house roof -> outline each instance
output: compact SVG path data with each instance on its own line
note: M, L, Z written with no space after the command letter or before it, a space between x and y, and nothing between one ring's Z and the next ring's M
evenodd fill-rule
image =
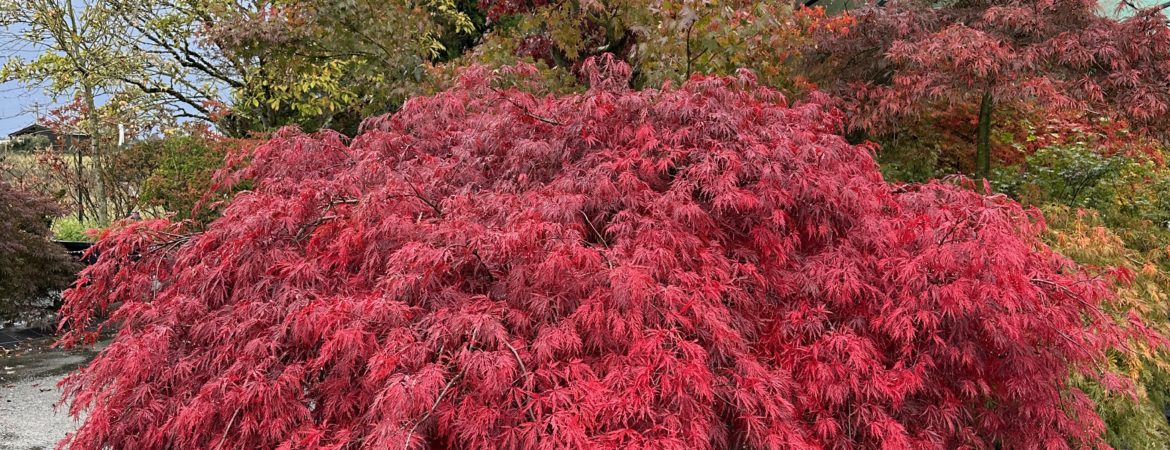
M35 122L7 135L10 137L16 137L30 135L45 135L52 134L52 130L46 126Z
M35 122L13 132L8 134L9 137L16 137L32 135L41 135L50 136L54 134L53 130L49 127L38 122ZM72 133L72 136L77 137L84 137L88 135L82 133Z

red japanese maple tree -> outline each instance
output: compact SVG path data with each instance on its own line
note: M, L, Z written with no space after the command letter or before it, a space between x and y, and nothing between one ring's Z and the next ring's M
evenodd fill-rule
M162 219L125 224L98 242L101 258L66 295L64 344L90 341L99 314L120 327L108 349L63 382L74 414L89 410L83 425L64 442L74 449L392 448L992 448L1062 447L1101 444L1102 425L1087 398L1067 383L1070 373L1083 373L1125 387L1097 364L1139 330L1100 312L1109 286L1040 243L1041 218L1010 200L940 183L893 188L882 180L868 147L849 145L838 133L842 117L814 101L789 106L775 91L755 86L753 76L694 78L676 89L629 91L629 67L611 60L590 60L591 89L583 94L538 98L498 84L497 73L472 68L451 91L410 101L396 115L370 120L352 142L337 134L284 132L246 156L251 164L223 179L250 183L203 232L192 234ZM509 80L536 69L507 68Z
M979 0L956 2L929 0L881 0L849 13L856 22L844 32L822 37L809 55L824 73L825 87L847 98L852 126L881 134L896 131L916 119L938 117L946 113L970 113L976 151L975 174L987 176L991 162L990 139L997 109L1037 110L1041 121L1056 111L1075 111L1094 119L1103 116L1126 120L1133 128L1162 134L1170 129L1170 27L1161 11L1170 4L1139 11L1121 21L1101 15L1098 0Z

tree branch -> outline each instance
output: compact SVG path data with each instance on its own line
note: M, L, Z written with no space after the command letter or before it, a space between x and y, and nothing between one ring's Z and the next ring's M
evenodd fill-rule
M509 97L504 92L494 87L489 88L502 97L506 101L521 110L522 113L537 120L547 124L559 126L564 124L557 121L534 114L529 109L518 103Z
M117 78L121 81L135 86L145 93L150 94L166 94L183 103L188 105L204 115L210 116L211 111L200 103L183 93L172 88L158 87L152 87L147 85L141 81L126 77Z

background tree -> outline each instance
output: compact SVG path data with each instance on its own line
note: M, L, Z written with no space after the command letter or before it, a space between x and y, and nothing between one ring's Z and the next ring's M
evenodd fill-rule
M109 50L115 32L104 18L105 12L96 1L50 0L0 1L0 23L11 35L11 39L23 42L42 53L31 60L24 60L19 55L11 57L4 65L0 77L5 81L15 80L30 84L45 86L53 96L64 94L79 99L83 117L78 123L78 128L90 137L90 154L93 159L95 179L93 197L97 206L94 212L102 223L108 220L104 187L105 169L105 150L98 144L105 130L96 117L97 97L105 93L110 86L110 71L118 70L119 65Z
M1103 115L1128 120L1135 129L1164 129L1170 106L1170 31L1162 15L1150 10L1120 21L1102 17L1096 0L1060 0L1052 2L993 0L956 3L908 0L898 0L872 5L849 13L857 22L841 35L818 40L820 71L834 91L846 98L855 128L886 135L917 120L934 120L951 112L973 118L974 130L964 127L956 132L972 132L975 151L974 173L981 178L990 175L991 137L997 111L1040 111L1041 115L1054 111L1090 111L1090 117Z
M52 110L36 121L52 130L54 140L29 152L10 154L8 166L13 167L3 174L6 181L19 180L26 185L35 186L34 190L48 195L74 213L99 226L107 225L95 212L100 209L106 211L109 217L123 218L137 207L140 186L153 168L154 156L134 151L133 142L151 136L181 133L173 118L161 110L145 111L135 106L137 102L124 102L120 95L110 95L96 113L89 113L81 100L77 99ZM88 118L94 118L110 132L94 137L84 134L80 125ZM96 147L103 149L103 165L104 177L97 177L96 161L89 149ZM105 195L104 205L92 194L99 188Z
M112 73L110 82L119 84L125 91L138 94L141 101L159 105L174 117L213 123L223 118L225 104L234 89L241 89L252 66L249 61L231 57L218 43L205 37L205 30L214 23L250 13L257 3L215 0L98 0L106 15L93 19L107 21L120 30L109 45L109 51L117 55L121 70ZM230 133L242 133L247 131L225 125L223 131Z
M233 91L232 102L234 119L248 122L244 128L270 130L293 123L306 129L332 128L353 134L362 118L395 110L425 78L428 64L460 54L479 34L482 20L468 3L451 0L434 0L415 3L396 0L350 1L285 0L261 3L255 9L224 14L215 23L207 23L204 39L217 44L230 58L246 62L249 67L240 86Z
M41 0L32 3L11 1L3 7L9 12L4 22L42 53L31 62L14 58L8 63L11 77L32 83L49 81L58 93L69 87L93 87L95 99L109 93L135 94L137 102L166 110L172 117L214 123L225 134L242 136L254 131L267 132L292 123L308 129L337 128L353 132L362 117L395 109L423 78L428 64L457 55L478 36L475 8L453 0L428 1L417 4L395 0L338 2L285 0L243 3L226 0L88 0L84 2Z
M811 25L832 26L834 20L824 20L821 9L793 10L789 4L738 0L715 2L688 1L664 2L625 0L546 2L521 2L485 0L479 4L488 16L489 33L469 58L480 63L504 64L525 58L575 74L586 58L604 53L614 54L634 67L633 86L658 86L665 80L680 82L694 73L730 75L740 68L752 69L763 84L799 91L807 87L792 69Z

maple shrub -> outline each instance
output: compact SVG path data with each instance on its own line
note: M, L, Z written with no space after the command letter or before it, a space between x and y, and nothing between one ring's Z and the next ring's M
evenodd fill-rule
M60 206L48 198L0 181L0 319L38 319L59 304L52 295L67 287L77 273L78 268L75 262L71 260L63 247L49 241L51 235L50 226L53 217L62 213Z
M537 73L531 66L467 70L453 89L410 101L396 114L367 121L353 141L331 132L308 135L286 130L244 155L248 166L221 176L221 183L249 182L198 235L163 219L121 223L97 243L101 257L65 296L63 345L89 343L102 326L119 325L115 339L92 362L63 381L72 414L88 413L79 429L62 443L74 449L129 448L957 448L1103 446L1104 425L1088 396L1070 382L1075 375L1124 393L1129 378L1107 371L1109 354L1132 340L1161 342L1135 318L1119 320L1108 311L1111 285L1043 245L1040 215L1011 200L944 183L892 186L882 179L868 147L851 145L838 134L843 118L815 100L790 105L774 90L758 87L748 71L733 77L693 77L679 87L629 91L630 67L609 59L592 59L584 64L591 88L582 94L538 97L493 84L501 77Z

